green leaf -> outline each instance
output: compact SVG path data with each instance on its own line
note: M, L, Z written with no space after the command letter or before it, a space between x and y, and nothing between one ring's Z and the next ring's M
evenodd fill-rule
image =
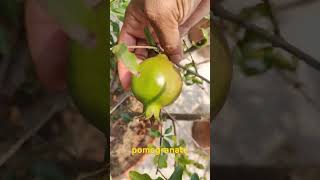
M276 52L269 56L267 60L271 61L273 66L276 68L283 70L294 71L296 71L297 67L298 60L294 58L290 58L286 57L279 52Z
M169 180L182 180L182 177L184 169L180 166L176 166L176 167L173 173L170 177Z
M113 54L117 57L116 58L121 60L128 69L128 70L134 74L137 74L138 72L138 67L137 58L134 53L129 52L129 51L126 45L122 43L113 47L112 50Z
M165 134L168 134L172 132L173 127L171 126L165 130Z
M167 148L171 148L171 146L169 142L164 138L163 139L163 146Z
M204 166L201 164L197 162L193 162L193 164L196 168L200 169L204 169Z
M168 158L167 154L163 154L159 156L159 168L167 168L167 156Z
M252 49L247 48L246 50L242 50L242 58L238 60L240 61L238 63L243 73L249 76L261 74L269 70L272 66L272 62L269 58L273 56L273 48L271 47L265 47L263 48L256 49L252 48Z
M179 146L185 147L186 145L185 141L182 139L180 139L179 142Z
M195 174L192 174L191 179L192 180L200 180L200 179L197 173L193 173Z
M167 168L167 158L168 158L167 154L162 154L160 155L156 155L153 159L153 163L160 168Z
M163 178L159 177L156 179L154 180L165 180Z
M151 128L149 130L149 135L153 137L161 137L161 134L158 130Z
M175 135L166 135L168 136L164 136L167 138L173 141L174 141L175 137Z
M149 175L145 173L146 174L141 174L138 172L134 171L130 171L129 174L130 179L133 180L152 180L152 179Z
M194 162L188 158L188 157L184 155L180 155L177 160L178 163L182 166L189 165L187 164L191 164Z

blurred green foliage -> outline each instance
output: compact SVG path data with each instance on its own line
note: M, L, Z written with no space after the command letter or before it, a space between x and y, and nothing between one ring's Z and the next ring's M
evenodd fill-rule
M234 24L230 24L229 33L235 42L235 46L233 50L233 56L235 61L240 68L243 73L248 76L252 76L262 74L272 69L275 69L292 72L295 72L298 66L298 61L296 57L288 54L288 53L275 47L270 43L264 39L260 36L251 31L247 30L242 31L240 27ZM262 2L252 6L244 8L240 11L239 16L247 22L252 22L254 23L258 20L265 20L271 24L271 30L275 31L274 23L273 25L272 20L272 15L271 8L266 4Z

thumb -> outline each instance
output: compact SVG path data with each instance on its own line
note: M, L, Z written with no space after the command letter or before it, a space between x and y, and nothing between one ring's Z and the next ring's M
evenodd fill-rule
M168 55L169 59L175 63L178 63L182 58L182 51L181 42L178 23L173 17L169 18L165 17L156 17L152 16L149 18L151 23L152 27L156 32L161 46L164 50L167 55Z
M49 16L43 8L39 5L38 1L34 0L27 0L25 4L25 22L26 32L28 44L34 65L39 79L44 86L50 90L65 90L66 86L66 68L68 56L68 40L67 36L60 28L53 18Z

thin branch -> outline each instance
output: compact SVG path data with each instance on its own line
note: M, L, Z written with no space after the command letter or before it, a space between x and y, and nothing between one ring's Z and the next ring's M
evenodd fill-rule
M177 137L176 126L175 121L172 119L175 119L171 117L170 119L171 119L174 132L174 136ZM169 116L171 116L171 114L169 113L166 114ZM176 166L176 160L174 163L174 166ZM177 156L175 153L175 158Z
M209 118L209 114L188 114L174 113L170 113L170 115L165 112L162 112L161 115L164 118L170 118L170 116L178 121L205 121L203 120ZM143 116L143 114L139 112L129 112L128 115L132 117L137 116Z
M304 97L306 101L312 105L318 112L319 110L317 104L302 88L303 84L300 82L292 79L288 77L282 72L279 70L277 70L277 72L281 78L294 88L294 89ZM281 32L277 21L276 18L273 13L271 4L270 4L269 0L263 0L269 8L271 21L273 25L274 29L274 33L279 36L281 36Z
M131 96L131 93L127 93L129 92L125 93L124 97L110 110L110 115L122 104L125 100Z
M176 64L176 66L190 73L191 74L192 74L198 77L203 80L209 84L210 84L210 81L201 75L191 70L190 70L179 64Z
M23 144L37 133L51 118L54 114L60 110L62 108L58 105L54 105L47 114L45 118L44 118L38 123L24 134L14 145L10 147L10 148L0 159L0 167L8 160L21 148Z
M195 65L195 61L191 53L192 52L188 52L188 56L189 55L194 66L197 67ZM189 49L188 45L186 43L184 39L183 41L184 45ZM198 73L198 71L196 67L195 69L195 73Z
M191 58L192 63L195 68L195 72L193 73L198 73L198 70L194 59L191 53L192 52L188 52L188 53ZM189 49L189 48L186 42L185 41L184 39L183 41L184 45ZM197 84L199 88L200 86L200 89L204 90L204 88L202 87L198 84ZM210 85L210 82L209 83Z
M128 46L128 49L149 49L158 50L158 48L153 46Z
M168 180L168 177L167 179L163 173L162 173L160 169L158 171L165 180Z
M162 145L163 132L162 131L162 123L160 123L160 135L161 133L160 140L160 149ZM156 174L160 171L159 166L160 161L160 157L162 154L162 152L160 152L160 154L158 158L157 169L156 170Z
M175 121L171 119L173 127L175 137L176 136L177 136L176 128ZM170 115L170 114L169 113L169 115Z
M196 65L200 65L205 64L210 62L210 59L204 59L206 60L196 63Z
M290 44L285 40L279 36L271 33L253 24L248 23L243 20L236 15L226 10L221 6L219 5L215 5L211 11L211 14L239 25L240 26L248 30L257 34L262 37L266 40L270 42L273 46L278 47L279 47L294 55L301 60L315 69L319 71L320 71L320 62L313 57L294 46Z
M267 5L268 11L269 9L271 22L273 25L274 29L274 33L279 36L281 36L280 29L275 16L273 10L272 6L269 0L263 0L263 2Z
M290 78L285 75L282 71L278 70L276 71L282 79L290 85L299 93L304 97L306 101L312 105L318 112L319 110L317 104L302 88L303 84L300 82ZM276 18L273 13L272 7L269 0L263 0L266 5L268 6L270 13L270 18L274 28L274 33L279 36L281 36L281 32L277 21Z

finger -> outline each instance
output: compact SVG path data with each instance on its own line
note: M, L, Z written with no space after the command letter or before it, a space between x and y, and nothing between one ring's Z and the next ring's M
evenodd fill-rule
M118 61L118 73L120 82L124 90L129 90L131 83L131 78L132 74L130 72L125 66L121 60L120 58ZM131 46L136 45L136 38L129 33L128 32L128 25L126 24L124 24L121 30L119 37L119 43L124 43L128 46ZM129 49L130 51L134 51L134 49Z
M182 56L182 52L181 41L178 27L178 23L175 19L174 17L159 16L157 17L149 14L151 24L154 29L157 33L160 43L166 54L168 55L169 59L175 63L177 63L181 60Z
M25 16L26 28L28 43L31 52L32 60L35 65L37 75L42 84L46 87L51 90L61 90L65 89L66 85L66 67L67 63L68 51L67 45L68 39L66 35L55 22L52 18L48 16L44 10L40 7L36 0L27 0L25 6Z
M148 56L148 49L144 48L139 48L135 49L135 54L137 57L138 58L142 60L146 59ZM137 42L137 46L147 46L148 44L146 40L139 39Z
M179 29L182 37L184 35L190 30L191 26L192 27L200 21L204 16L209 14L210 8L210 1L208 0L202 0L198 6L196 8L189 18L181 25L180 25Z

